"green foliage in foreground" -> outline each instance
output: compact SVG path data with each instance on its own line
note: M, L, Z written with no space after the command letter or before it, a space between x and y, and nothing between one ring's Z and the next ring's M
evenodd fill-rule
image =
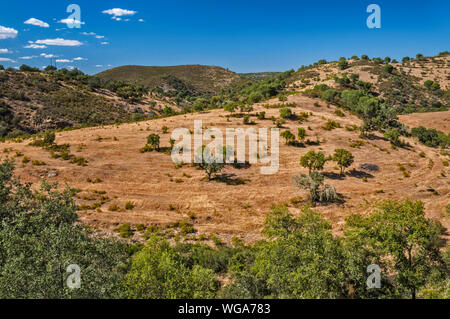
M77 220L76 207L72 199L72 192L68 188L63 192L56 191L53 185L43 183L39 191L33 192L28 185L23 185L12 179L13 166L12 162L4 162L0 167L0 298L117 298L123 296L120 282L127 268L127 253L124 245L116 241L92 238L84 227L75 224ZM66 284L68 276L67 267L76 263L81 269L81 289L69 289Z
M441 223L425 218L423 203L407 201L387 201L379 204L375 212L367 216L353 215L348 218L345 227L345 237L332 234L330 223L317 212L305 207L295 218L286 206L273 207L266 220L263 232L265 239L247 246L241 241L233 239L233 248L214 239L215 248L203 243L169 242L156 227L144 246L130 246L118 241L93 238L84 226L77 225L76 207L72 199L73 193L69 188L62 192L43 182L41 190L34 192L29 187L13 179L13 164L7 161L0 165L0 298L241 298L448 298L450 287L449 273L450 249L442 253L444 229ZM381 267L381 289L369 289L366 284L367 266L375 263ZM67 289L67 265L76 264L81 268L81 289Z

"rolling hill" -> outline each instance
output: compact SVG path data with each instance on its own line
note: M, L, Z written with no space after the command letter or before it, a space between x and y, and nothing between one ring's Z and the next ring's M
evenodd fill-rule
M179 66L123 66L111 69L97 74L101 79L125 81L131 83L137 83L148 86L151 90L160 87L166 90L170 90L179 88L177 86L183 86L193 94L205 94L214 95L219 93L222 89L242 83L243 81L239 75L221 67L214 66L192 65L183 65Z

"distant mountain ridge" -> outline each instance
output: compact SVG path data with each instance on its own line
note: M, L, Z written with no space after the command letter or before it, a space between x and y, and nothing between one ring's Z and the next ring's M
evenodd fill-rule
M164 66L144 66L128 65L111 69L97 74L98 77L107 80L119 80L148 86L150 90L161 87L172 86L174 82L181 82L190 91L200 94L217 94L223 89L232 86L241 84L245 81L237 74L227 69L216 66L194 65Z

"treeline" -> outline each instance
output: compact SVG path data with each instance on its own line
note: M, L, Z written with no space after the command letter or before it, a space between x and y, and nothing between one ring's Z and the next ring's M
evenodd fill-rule
M450 298L449 270L450 249L443 250L445 229L440 223L425 217L423 203L407 201L388 201L380 203L372 215L351 215L346 221L344 237L332 234L330 223L317 212L305 206L298 217L293 217L286 205L273 207L264 224L263 240L247 245L238 238L233 239L232 245L223 244L217 237L212 237L214 245L203 242L201 236L194 242L172 241L167 231L151 225L144 231L148 239L145 244L129 244L116 240L95 238L89 227L78 224L73 196L76 190L56 191L55 186L44 182L40 190L35 191L13 178L14 163L5 160L0 166L0 298L416 298ZM79 265L81 272L80 289L70 289L66 283L72 273L66 271L69 265ZM370 275L367 271L369 265L378 265L380 272L380 288L369 288L367 281Z

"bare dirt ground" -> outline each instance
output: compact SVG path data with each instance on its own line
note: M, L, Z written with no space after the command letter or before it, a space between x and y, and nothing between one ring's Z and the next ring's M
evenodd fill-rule
M77 204L92 204L98 197L93 191L104 191L109 199L99 210L83 210L79 212L82 222L109 233L123 223L151 225L156 224L164 225L191 218L199 233L216 234L227 242L236 235L249 242L259 239L264 220L272 205L287 203L294 197L302 196L306 203L307 194L294 186L292 176L308 172L299 165L300 157L310 150L321 150L330 156L338 147L350 150L355 155L354 174L343 177L338 176L338 169L332 161L326 164L325 171L331 178L326 182L336 187L337 191L345 197L345 203L317 207L332 223L336 234L341 232L346 217L353 212L368 213L377 200L406 198L424 201L428 216L439 220L448 228L450 224L450 218L444 207L450 202L450 169L443 164L449 158L436 149L429 148L412 139L406 139L412 145L411 149L393 150L388 142L379 135L371 140L365 140L359 148L349 147L351 143L359 140L359 132L348 131L345 127L360 123L359 119L349 114L344 117L338 117L333 106L328 109L322 101L320 107L314 106L315 100L299 95L289 96L289 103L296 102L295 113L312 112L312 116L303 124L288 120L284 126L296 134L298 126L307 129L308 138L315 140L317 135L322 142L319 146L298 147L288 146L280 139L280 169L276 175L260 175L260 164L238 170L229 166L222 172L229 174L231 179L241 178L245 180L245 184L233 186L217 181L205 181L205 173L188 164L177 169L169 155L157 152L140 153L139 149L145 145L147 136L152 133L161 134L161 146L169 147L170 131L181 126L193 130L193 120L203 119L203 128L214 126L223 129L230 127L244 127L241 118L226 118L227 112L219 110L136 123L83 129L57 134L57 144L69 143L73 154L88 159L88 167L81 167L59 159L52 159L49 153L39 148L28 146L29 142L0 144L0 154L3 160L8 156L16 159L18 177L37 186L41 178L82 189L78 195ZM265 109L258 104L252 114L265 110L266 118L279 117L279 109ZM412 114L401 118L407 123L421 122L420 116L437 116L437 113L424 114ZM44 161L46 166L34 166L30 163L22 164L23 156L16 157L17 150L30 159ZM329 118L342 124L340 128L328 132L322 128ZM255 127L273 127L272 121L252 118L256 123ZM380 168L376 173L360 168L361 164L375 164ZM135 204L135 209L125 210L125 204L129 201ZM119 207L119 211L108 211L114 203ZM162 134L163 125L169 128L169 134ZM300 210L290 203L292 213ZM401 171L399 165L406 170L408 177ZM57 176L50 177L49 172L57 172ZM99 183L87 182L88 178L93 182L98 177ZM272 100L272 104L280 101Z
M442 131L446 133L450 133L450 111L442 111L444 112L420 113L403 115L399 116L400 121L407 125L411 127L415 127L422 126L429 128L433 128Z

